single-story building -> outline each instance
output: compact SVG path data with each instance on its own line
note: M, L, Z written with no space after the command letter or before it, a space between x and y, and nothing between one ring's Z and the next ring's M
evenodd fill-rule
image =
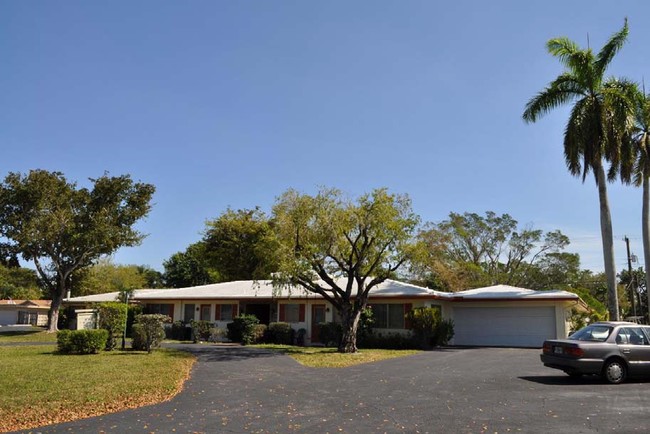
M540 347L545 339L567 337L570 328L569 320L572 309L586 310L586 304L575 294L564 291L538 291L501 285L452 293L442 292L394 280L387 280L369 291L369 304L373 311L375 333L406 333L405 313L416 307L439 307L442 317L454 320L455 335L451 343L455 345L486 346ZM132 300L142 304L146 312L169 315L174 321L206 320L214 323L216 327L223 328L240 313L253 314L264 324L277 321L288 322L295 330L306 329L308 343L318 343L318 323L338 320L336 310L319 295L300 288L274 288L270 280L255 281L238 281L175 289L135 290ZM65 304L87 308L90 303L117 300L117 292L68 299Z
M12 325L19 324L24 325L43 326L47 325L48 313L51 302L50 300L0 300L0 325Z

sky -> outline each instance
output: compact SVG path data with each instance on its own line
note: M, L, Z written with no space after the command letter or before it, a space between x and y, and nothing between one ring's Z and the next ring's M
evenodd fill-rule
M523 225L548 231L559 229L572 240L566 251L580 253L583 268L603 271L597 191L592 176L583 181L568 174L563 158L562 137L570 107L559 108L532 125L521 119L526 102L563 71L560 63L546 52L545 42L561 35L597 50L629 19L629 40L613 61L607 73L640 81L650 73L650 29L644 22L650 14L648 1L400 1L191 1L32 2L7 0L0 1L0 176L37 169L59 171L83 187L106 171L111 175L129 174L136 180L156 185L152 211L136 228L149 235L140 246L120 249L113 257L116 263L148 265L162 271L163 261L200 239L206 223L228 209L260 207L268 213L277 197L290 188L313 195L322 186L339 188L354 198L381 186L411 196L414 210L425 222L442 222L450 212L508 213ZM623 236L629 236L632 250L642 262L641 219L641 189L615 184L609 186L618 272L627 266Z

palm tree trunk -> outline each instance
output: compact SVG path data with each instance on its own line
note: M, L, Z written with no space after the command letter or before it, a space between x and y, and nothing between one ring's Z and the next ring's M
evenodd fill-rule
M648 296L650 287L650 177L644 175L643 182L643 193L642 216L642 232L643 240L644 260L645 268L646 290L646 296ZM648 302L648 319L650 322L650 299Z
M619 320L619 312L617 288L615 263L614 256L612 222L607 193L607 181L604 168L602 163L594 167L599 194L600 210L600 219L602 243L603 249L605 272L607 280L608 294L608 303L609 319L615 321Z

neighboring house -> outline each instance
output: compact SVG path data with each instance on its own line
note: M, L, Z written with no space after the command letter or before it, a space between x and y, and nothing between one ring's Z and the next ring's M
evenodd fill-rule
M50 300L0 300L0 325L14 325L19 324L26 325L43 326L47 325L48 313L51 302Z
M569 319L572 308L587 310L583 301L575 294L564 291L536 291L502 285L452 293L447 293L393 280L388 280L370 290L369 304L373 311L375 333L406 333L405 313L416 307L439 307L442 317L454 320L455 335L451 343L457 345L540 347L546 338L565 338L569 331ZM307 331L307 343L318 343L318 323L338 320L336 310L319 295L298 288L288 289L274 289L270 281L236 281L178 289L136 290L131 300L141 303L147 312L169 315L175 321L206 320L214 323L216 327L224 328L239 313L254 314L264 324L277 321L288 322L296 330L303 328ZM66 299L67 304L86 307L90 303L116 300L118 292Z

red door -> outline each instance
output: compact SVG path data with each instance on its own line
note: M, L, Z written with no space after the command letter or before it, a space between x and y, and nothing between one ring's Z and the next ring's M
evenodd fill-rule
M325 305L312 305L311 326L311 342L314 343L320 342L319 333L319 324L326 321L325 317L326 309Z

